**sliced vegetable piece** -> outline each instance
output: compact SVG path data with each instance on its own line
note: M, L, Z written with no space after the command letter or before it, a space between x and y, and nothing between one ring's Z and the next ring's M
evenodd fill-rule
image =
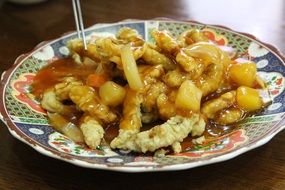
M62 116L60 114L56 113L49 113L48 111L48 116L51 126L55 129L62 133L68 137L72 140L76 142L84 142L83 137L83 135L80 129L72 123L70 122Z
M87 85L93 87L99 87L103 85L108 79L108 77L106 75L102 74L91 74L89 75L88 76L86 82Z
M128 44L124 46L123 47L121 50L121 56L123 67L124 72L129 85L131 89L136 90L142 89L143 85L141 78L140 78L136 62L135 60L129 44Z

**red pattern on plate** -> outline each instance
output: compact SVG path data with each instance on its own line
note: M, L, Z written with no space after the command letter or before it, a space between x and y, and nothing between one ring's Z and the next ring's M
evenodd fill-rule
M40 104L35 101L33 96L29 91L28 89L32 83L35 76L35 74L31 73L24 73L16 80L12 82L12 93L14 98L18 101L26 105L32 109L33 110L41 114L46 114L46 112L45 110L41 108Z
M194 150L190 150L190 151L177 154L174 155L176 156L180 156L193 157L195 158L208 156L210 155L224 153L234 149L237 146L246 142L248 138L245 134L245 130L241 129L233 132L224 136L222 136L213 140L213 139L209 141L207 140L200 146L196 147Z
M222 35L217 34L214 30L209 29L205 28L207 29L203 29L203 31L202 31L205 36L210 40L221 46L227 45L228 41L226 37Z

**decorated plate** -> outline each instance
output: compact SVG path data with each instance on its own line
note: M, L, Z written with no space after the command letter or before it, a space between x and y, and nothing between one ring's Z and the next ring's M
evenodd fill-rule
M107 146L99 146L96 150L92 150L82 144L78 144L72 141L65 136L55 131L49 124L46 118L46 113L35 99L30 90L30 86L33 81L36 72L41 68L56 59L68 56L69 52L66 46L66 42L71 39L76 37L75 33L68 34L52 41L40 43L32 52L20 56L15 62L14 66L10 69L4 72L1 77L1 100L0 107L1 113L0 117L7 126L12 135L23 142L29 145L42 154L84 167L129 172L137 172L171 170L177 170L186 169L230 159L252 149L264 144L285 127L284 115L285 111L285 107L284 103L285 95L284 91L285 85L285 58L272 46L261 42L251 35L236 32L224 27L207 25L195 22L182 22L167 20L138 21L130 20L112 24L101 24L92 26L86 30L86 36L106 36L113 35L122 27L130 27L135 29L142 35L145 40L149 41L153 40L149 33L153 29L166 29L176 36L188 29L197 28L201 30L209 39L222 46L229 46L235 49L243 57L254 61L257 65L259 74L266 82L268 86L270 94L273 100L271 105L258 114L248 118L238 126L235 130L228 134L210 140L206 140L203 144L197 145L186 151L176 154L169 155L162 157L157 157L147 154L136 154L131 152L118 150L112 150Z

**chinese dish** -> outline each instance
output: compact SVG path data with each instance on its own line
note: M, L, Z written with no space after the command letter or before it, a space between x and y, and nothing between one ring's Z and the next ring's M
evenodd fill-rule
M41 105L47 112L47 116L52 127L67 136L75 142L84 143L89 147L94 149L103 143L109 143L111 148L145 153L166 149L178 153L186 149L182 144L192 139L198 139L196 143L206 136L218 136L227 132L246 117L260 111L267 105L262 96L266 90L266 85L257 73L256 64L250 60L242 63L235 61L238 57L234 51L227 51L210 40L200 31L196 29L188 30L175 38L167 31L152 30L151 34L155 42L149 44L140 36L136 30L129 28L121 28L114 37L93 37L88 40L87 50L84 50L82 41L78 39L69 40L67 44L70 54L68 58L58 59L41 69L37 74L32 85L33 93L40 101Z

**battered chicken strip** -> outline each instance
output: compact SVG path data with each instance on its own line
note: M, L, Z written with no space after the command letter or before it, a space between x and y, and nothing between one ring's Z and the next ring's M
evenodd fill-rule
M194 70L188 72L181 70L183 69L177 68L175 69L167 72L163 77L162 80L170 87L179 87L186 79L196 81L202 74L205 68L205 66L201 63L197 63Z
M114 43L114 39L110 37L108 38L100 38L96 39L95 44L97 51L102 58L109 58L113 56L120 56L120 49L122 48L122 44L118 44Z
M237 122L243 118L243 111L241 109L237 108L231 108L224 110L220 113L218 115L215 119L215 122L219 124L224 125L231 124Z
M181 50L176 56L176 60L177 62L185 71L190 72L196 69L197 66L198 68L198 63L196 61L193 57L186 55L182 48Z
M159 95L167 90L167 86L162 82L160 80L161 76L164 74L164 70L161 64L156 66L140 66L139 69L140 75L142 76L144 84L145 84L143 88L140 92L140 93L142 97L142 102L141 106L142 110L142 114L141 118L143 123L149 123L157 120L159 117L156 104L156 100Z
M186 73L181 70L182 69L177 68L177 69L170 71L169 71L164 75L162 79L167 85L167 86L172 87L179 87L187 78L187 77Z
M164 120L166 120L176 115L176 107L174 102L170 100L168 96L164 93L163 93L159 95L157 99L157 105L160 117Z
M137 30L127 27L125 27L121 28L117 33L116 36L118 39L125 40L129 42L135 41L137 38L141 38Z
M145 52L147 48L147 45L144 40L139 34L137 30L127 27L123 27L117 32L116 36L118 40L118 43L128 44L129 42L131 45L131 49L132 49L135 60L137 60L142 57L142 56Z
M183 47L177 55L176 58L177 63L183 68L183 70L187 72L186 76L187 76L188 79L193 80L194 80L201 76L206 67L206 66L201 60L197 59L194 58L190 56L185 53L185 49Z
M89 115L94 116L101 120L105 123L110 123L116 120L117 117L115 113L111 112L113 111L109 109L109 107L100 102L100 100L94 89L88 86L73 86L70 90L69 95L70 99L76 104L79 109L85 112L89 112Z
M101 57L94 43L88 43L87 46L87 50L84 50L82 39L72 39L67 42L67 46L70 52L71 56L74 60L75 62L79 64L83 64L84 63L81 56L86 56L95 61L100 61Z
M120 40L110 37L105 38L107 37L96 38L95 41L91 42L87 44L87 50L84 50L82 40L78 39L70 40L68 43L68 48L69 48L71 52L71 56L72 56L76 63L82 64L84 63L83 58L83 57L87 56L86 57L90 58L96 62L102 62L107 63L108 61L112 61L118 65L118 68L122 69L120 54L120 50L124 44L129 43L128 39L129 40L137 40L132 42L131 42L133 54L134 54L135 60L139 59L144 53L146 46L144 40L138 37L135 39L129 37L131 36L126 36L123 32L122 34L118 34L123 38L129 38L124 40Z
M140 91L141 96L143 97L142 102L142 106L145 112L150 112L155 104L156 99L158 95L162 92L166 91L167 87L164 83L160 81L161 76L165 75L164 74L164 70L162 66L163 65L158 65L154 66L139 66L139 73L143 80L144 86Z
M177 42L168 32L169 31L163 30L164 31L153 30L152 33L151 33L155 41L159 48L163 49L161 50L163 51L173 55L176 55L180 48Z
M96 149L97 146L100 145L102 139L104 135L104 130L103 128L97 120L93 117L87 116L83 116L83 121L80 125L80 128L83 134L85 142L90 148L95 149Z
M141 58L147 62L147 64L156 65L162 65L165 70L171 70L175 68L176 67L174 63L167 57L163 54L153 48L149 45L147 45L144 53Z
M156 126L146 131L134 134L128 133L124 134L127 139L128 137L128 141L120 141L121 146L115 148L120 148L146 153L144 152L150 151L152 152L160 148L171 146L176 154L182 150L180 144L188 135L190 133L197 135L201 135L205 128L205 123L203 119L198 114L194 114L189 118L179 116L171 117L168 121L161 125ZM112 142L110 147L112 147Z
M140 131L140 127L142 126L141 120L141 116L140 105L142 101L142 99L139 93L139 92L131 90L129 87L123 104L123 117L120 123L119 128L119 134L115 139L114 138L110 144L111 148L118 148L127 150L132 149L137 146L134 143L135 134L136 134Z
M51 89L47 89L44 93L41 102L41 106L46 110L52 113L58 113L62 115L69 116L73 114L74 112L74 106L70 106L64 105L56 95L53 88L49 88Z
M203 93L203 97L211 93L216 91L219 87L221 85L224 73L223 70L223 65L222 63L216 64L212 63L207 67L205 71L198 80L195 81L196 86L201 89L202 93Z
M182 47L187 47L185 46L190 45L197 42L208 42L209 40L200 30L196 29L190 29L192 30L188 30L179 35L178 38L179 45Z
M151 112L155 107L156 109L156 104L158 96L163 93L166 92L167 88L167 86L162 82L158 81L158 82L151 85L143 97L142 108L144 112Z
M148 90L148 85L156 83L159 78L163 75L164 75L164 70L162 65L158 65L154 66L138 66L140 76L141 76L145 85L143 91Z
M219 87L222 81L227 65L230 61L229 57L224 54L222 50L216 46L216 45L204 42L199 42L186 47L188 48L183 48L183 50L187 55L192 57L196 59L200 59L203 64L204 64L205 70L199 79L195 80L195 82L196 86L202 90L203 94L203 96L205 96L217 90Z
M79 81L73 77L66 77L63 82L59 83L54 86L54 90L56 95L59 100L68 100L69 98L69 93L71 88L75 86L80 86L84 84L80 81Z
M157 99L159 96L161 94L167 91L168 88L167 87L163 82L159 81L155 82L157 83L150 84L148 89L143 95L142 93L143 99L141 106L142 110L142 114L141 118L143 123L150 123L155 121L158 120L159 116L157 105Z
M157 121L159 118L159 114L157 108L153 108L152 111L148 112L143 112L142 110L142 112L141 115L142 113L141 119L142 123L151 123Z
M193 126L198 125L197 129L203 128L204 130L205 123L203 119L197 114L195 114L190 118L185 118L180 116L176 116L169 119L168 121L161 125L156 126L151 129L147 131L141 132L136 136L135 142L138 146L139 147L141 152L146 153L144 152L150 151L152 152L160 148L169 146L174 144L178 142L182 142L184 138L186 138L191 131L193 130ZM175 152L179 152L179 148L178 146L178 151Z
M207 102L203 104L201 109L201 113L203 113L207 118L214 119L217 113L218 112L233 105L236 101L236 91L232 91L228 92L215 99L207 101Z
M140 110L140 105L142 101L142 99L138 91L131 90L129 87L127 90L126 97L123 104L124 109L123 110L123 118L121 122L120 123L120 129L127 130L138 130L139 132L141 125L141 121L140 119L141 115Z
M119 40L123 40L124 43L132 43L132 46L142 46L144 44L144 40L142 38L139 34L137 30L136 30L128 27L124 27L122 28L117 32L116 36Z

